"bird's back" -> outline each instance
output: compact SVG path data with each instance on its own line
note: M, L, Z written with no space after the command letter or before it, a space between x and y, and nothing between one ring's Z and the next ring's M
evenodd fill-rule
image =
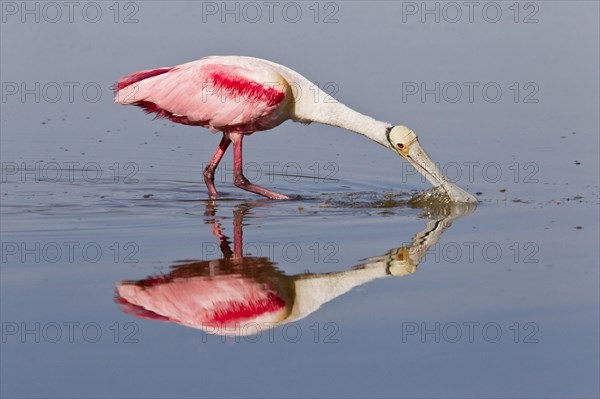
M246 133L273 128L289 118L289 111L287 105L291 102L292 92L285 78L268 62L258 59L247 57L228 56L222 57L205 57L199 60L177 66L141 71L124 77L115 84L115 101L121 104L131 104L143 107L149 113L156 113L156 117L164 117L178 123L208 127L211 131L238 132Z

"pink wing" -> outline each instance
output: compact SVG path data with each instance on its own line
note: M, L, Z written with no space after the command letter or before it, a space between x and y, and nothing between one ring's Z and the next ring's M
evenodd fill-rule
M170 68L162 68L134 73L119 80L115 85L115 101L122 104L131 104L143 107L149 113L156 113L157 118L167 118L178 123L208 127L213 131L236 132L246 133L269 129L278 125L288 118L285 112L287 101L287 84L281 76L266 65L235 65L219 63L218 59L207 58Z
M289 308L284 295L278 289L239 275L225 275L223 276L203 276L156 283L150 286L128 283L120 283L117 288L117 299L124 311L138 317L177 322L187 326L201 329L211 326L233 328L243 326L244 323L261 321L266 322L279 322L289 315Z

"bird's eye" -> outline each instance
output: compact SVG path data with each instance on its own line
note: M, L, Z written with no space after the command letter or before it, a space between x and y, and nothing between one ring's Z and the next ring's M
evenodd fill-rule
M400 149L403 149L404 148L404 144L402 143L397 143L397 147Z

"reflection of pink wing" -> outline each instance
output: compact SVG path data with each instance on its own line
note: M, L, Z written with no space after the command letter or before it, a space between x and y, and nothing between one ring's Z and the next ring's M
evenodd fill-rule
M273 128L288 118L285 114L286 84L282 77L265 64L258 68L253 65L226 65L210 57L177 66L137 72L120 79L115 85L115 101L124 104L132 104L140 106L150 113L156 113L157 117L166 117L177 123L207 127L214 131L238 131L244 133Z
M122 282L117 288L118 301L122 304L123 310L136 316L176 322L190 327L201 328L211 327L228 328L237 328L241 323L256 322L278 322L285 318L288 312L285 299L281 293L274 289L251 279L237 275L209 277L196 277L169 281L146 286Z

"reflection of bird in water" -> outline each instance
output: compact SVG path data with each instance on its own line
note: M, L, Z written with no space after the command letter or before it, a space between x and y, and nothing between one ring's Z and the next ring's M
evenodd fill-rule
M204 172L204 180L211 198L218 197L214 182L214 173L225 152L232 142L234 149L234 184L243 189L273 199L288 199L289 197L250 183L243 175L242 144L244 137L258 131L269 130L288 120L306 123L317 122L343 128L363 135L404 157L435 186L443 190L453 202L477 202L475 197L459 188L444 176L421 147L414 132L405 126L393 126L361 114L336 101L298 73L284 66L257 58L234 56L214 56L176 66L142 71L123 77L115 85L115 101L122 104L130 104L142 107L145 111L181 124L206 127L215 132L222 132L223 137Z
M133 282L122 282L117 289L119 300L126 310L132 310L136 315L173 321L192 327L200 328L213 325L224 328L229 328L244 321L267 322L282 321L289 315L293 301L293 282L274 267L267 257L246 257L242 264L230 258L207 261L201 261L175 265L173 271L166 276Z
M117 287L117 300L125 312L140 317L174 322L218 334L249 334L301 319L318 309L323 304L341 295L355 287L385 276L404 276L415 272L418 265L428 248L437 243L441 235L455 219L471 212L475 206L462 204L446 206L446 213L427 222L427 226L415 235L410 245L390 250L386 255L374 257L347 271L316 274L304 274L289 276L282 273L269 258L242 256L242 227L243 217L248 208L234 211L234 251L230 249L227 237L222 234L220 224L213 218L209 222L213 227L213 232L219 239L224 257L216 260L177 262L167 275L136 281L123 281ZM245 328L251 323L252 329Z

